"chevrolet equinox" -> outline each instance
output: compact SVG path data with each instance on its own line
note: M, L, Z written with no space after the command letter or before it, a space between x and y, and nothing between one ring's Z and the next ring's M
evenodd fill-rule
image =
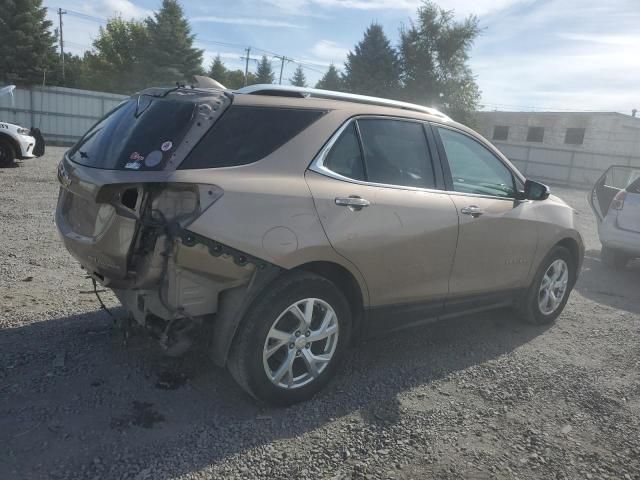
M562 312L581 266L584 249L572 208L550 193L545 185L526 179L488 140L436 110L404 102L305 88L256 85L236 91L200 87L152 88L133 95L102 118L64 156L58 168L60 191L55 221L67 249L94 280L111 289L134 320L152 331L169 354L182 354L195 339L204 339L215 365L226 366L239 385L257 400L283 406L308 399L322 388L341 365L345 351L355 338L485 309L511 306L527 323L552 323Z

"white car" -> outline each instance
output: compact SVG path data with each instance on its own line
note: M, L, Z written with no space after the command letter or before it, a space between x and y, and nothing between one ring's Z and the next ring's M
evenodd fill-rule
M624 268L631 259L640 258L640 168L625 166L613 166L607 169L596 183L589 198L590 203L599 223L598 227L599 237L602 244L601 258L605 265L614 268Z
M44 152L44 140L38 129L30 129L0 120L0 167L11 166L16 159L26 159L41 156ZM0 89L0 96L12 96L15 86L11 85Z

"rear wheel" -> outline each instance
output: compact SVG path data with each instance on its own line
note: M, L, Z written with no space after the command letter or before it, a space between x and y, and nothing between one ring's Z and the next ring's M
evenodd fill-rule
M613 269L623 269L631 258L628 255L618 250L609 247L603 246L601 250L601 259L606 266Z
M15 160L15 153L13 148L11 144L7 141L3 139L0 139L0 167L7 167L12 166Z
M351 330L351 312L346 299L333 283L322 277L306 272L294 272L279 279L250 307L240 327L231 350L228 362L229 371L240 386L256 399L272 405L288 405L309 399L326 385L340 364L342 356L348 344Z
M545 324L552 323L560 314L566 305L571 289L575 282L576 276L576 269L574 261L569 251L565 247L555 246L549 253L541 265L519 308L520 317L527 322L534 324Z

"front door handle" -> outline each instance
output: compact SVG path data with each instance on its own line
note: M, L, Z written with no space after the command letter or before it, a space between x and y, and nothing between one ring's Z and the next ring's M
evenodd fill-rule
M343 197L335 197L335 204L339 206L344 206L348 207L352 210L357 211L361 210L361 209L370 205L369 201L363 198L353 195L355 196Z
M470 215L475 218L481 216L484 212L481 208L475 205L471 205L466 207L461 208L461 213L466 215Z

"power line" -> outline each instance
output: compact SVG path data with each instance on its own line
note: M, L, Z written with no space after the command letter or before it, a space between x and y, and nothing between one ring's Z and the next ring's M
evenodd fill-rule
M82 19L95 22L98 23L104 24L108 22L108 20L103 18L90 15L75 11L66 9L66 13L67 13L72 16Z
M280 77L280 84L284 67L284 63L295 63L303 68L321 75L325 74L327 70L320 70L321 65L308 61L303 61L265 49L253 46L202 38L197 35L196 42L240 49L246 52L251 50L269 55L282 61ZM65 13L77 18L102 24L108 23L108 19L67 9ZM245 79L248 73L248 59L245 66ZM81 44L75 43L76 46L81 46ZM244 61L246 57L241 57ZM73 42L66 42L69 44ZM88 46L83 46L88 48Z

